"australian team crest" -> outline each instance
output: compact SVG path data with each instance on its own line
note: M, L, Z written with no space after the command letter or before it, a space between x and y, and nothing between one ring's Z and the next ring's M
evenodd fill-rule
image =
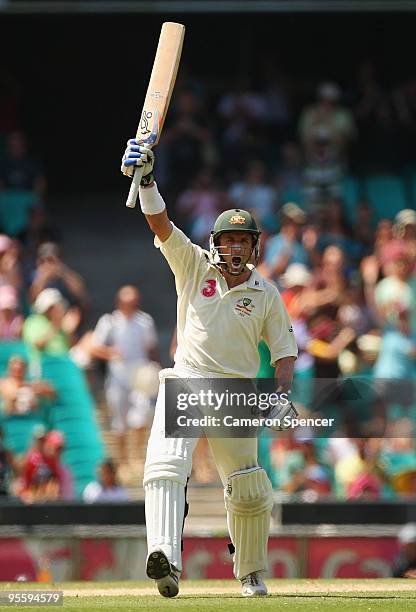
M251 298L244 297L239 300L238 301L235 305L234 310L239 316L244 317L250 317L255 307Z
M243 225L246 223L246 219L241 215L239 214L235 214L229 219L229 223L233 225L235 224L239 225Z

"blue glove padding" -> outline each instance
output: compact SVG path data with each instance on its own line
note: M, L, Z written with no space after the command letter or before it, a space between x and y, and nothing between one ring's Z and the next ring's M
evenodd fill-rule
M144 184L151 182L148 177L150 176L153 178L154 153L148 148L143 146L135 139L131 139L127 141L127 146L122 159L121 170L124 175L132 177L136 167L143 167L143 178L147 177L147 179Z

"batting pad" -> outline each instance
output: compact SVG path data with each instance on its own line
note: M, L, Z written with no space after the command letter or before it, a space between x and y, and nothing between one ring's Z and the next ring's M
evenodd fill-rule
M180 571L182 570L181 547L182 532L185 508L185 487L176 481L159 479L150 481L144 485L145 495L145 508L148 552L158 548L165 553L169 561Z
M235 548L234 561L234 575L238 580L255 571L267 570L267 544L269 532L272 504L272 487L265 471L260 466L240 471L231 474L228 478L228 483L224 493L225 504L227 511L227 522L230 536Z

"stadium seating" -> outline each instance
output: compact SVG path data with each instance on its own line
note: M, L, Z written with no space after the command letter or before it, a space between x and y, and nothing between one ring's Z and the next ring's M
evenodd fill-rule
M35 206L37 199L36 194L30 191L12 190L0 191L0 224L4 233L13 237L17 236L27 228L29 219L30 210Z
M41 409L32 415L7 417L2 415L2 423L6 447L18 453L26 451L30 444L33 428L37 423L44 423L48 429L58 429L64 433L66 442L63 459L73 473L75 484L76 495L80 496L87 483L96 478L96 467L104 457L104 453L100 430L95 417L95 406L83 374L69 357L57 357L45 356L42 360L42 377L53 385L57 392L57 398L53 403L45 402ZM0 375L4 374L9 357L13 354L20 354L27 357L27 349L23 343L0 343Z
M342 199L345 205L345 210L348 222L352 225L354 225L356 217L356 207L362 196L362 187L359 179L350 175L344 177L341 184L341 193Z
M43 415L38 413L19 416L7 416L0 412L0 423L3 430L4 439L6 447L15 453L24 453L30 445L32 437L32 432L35 425L43 422ZM14 343L0 343L0 376L4 375L6 371L7 363L11 355L19 355L27 359L28 353L25 345L19 341Z
M394 219L395 215L402 209L408 207L409 205L406 195L406 191L404 182L399 176L383 174L368 176L364 182L365 195L373 208L376 221L384 218L389 219Z
M411 208L416 209L416 169L413 169L406 173L406 180L408 188L409 198L409 203Z

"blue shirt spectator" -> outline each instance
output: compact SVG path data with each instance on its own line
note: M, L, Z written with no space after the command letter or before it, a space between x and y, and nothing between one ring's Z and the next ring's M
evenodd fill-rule
M281 208L282 219L280 232L276 235L271 237L266 245L264 259L261 269L262 274L278 282L278 278L286 269L290 265L294 263L298 264L302 264L309 267L311 263L311 252L314 248L316 244L313 244L310 251L302 241L302 231L306 218L304 211L297 205L293 203L287 203Z
M280 233L269 239L266 247L264 260L267 266L272 267L275 261L283 255L288 256L288 261L287 266L294 263L309 266L309 258L308 253L302 244L298 240L293 241L284 235Z
M407 336L397 329L387 329L383 335L379 357L374 367L374 376L377 378L411 379L414 372L414 358L416 347L415 339Z

